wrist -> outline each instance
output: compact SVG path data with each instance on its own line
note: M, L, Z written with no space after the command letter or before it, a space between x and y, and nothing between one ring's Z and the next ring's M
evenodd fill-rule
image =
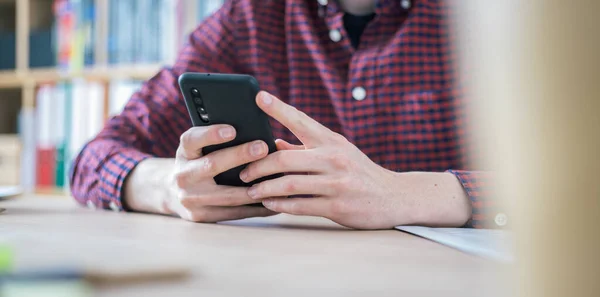
M401 193L399 199L403 200L401 204L403 208L399 217L404 219L402 224L410 224L437 227L460 227L465 225L471 217L471 203L469 198L458 178L451 173L429 172L408 172L404 173L397 173L397 187Z
M173 212L168 206L172 200L176 197L172 175L175 163L173 159L149 158L139 163L129 174L125 182L123 193L123 202L133 211L140 212L164 214L172 214Z

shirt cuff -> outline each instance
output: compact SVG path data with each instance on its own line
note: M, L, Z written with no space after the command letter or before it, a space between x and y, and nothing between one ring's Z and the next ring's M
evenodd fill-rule
M109 155L102 164L100 170L100 179L99 184L96 190L99 191L98 195L92 195L100 198L97 202L96 206L105 209L109 209L115 211L123 211L127 210L123 202L123 189L126 179L134 168L142 161L151 157L151 155L143 153L133 148L120 148Z
M494 180L491 172L475 171L447 170L458 178L470 199L472 204L472 214L471 218L464 227L477 228L505 228L508 222L508 218L505 212L499 210L499 205L493 196L492 190Z

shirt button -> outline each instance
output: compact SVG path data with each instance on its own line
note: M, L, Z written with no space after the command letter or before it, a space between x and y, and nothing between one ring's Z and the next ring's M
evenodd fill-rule
M507 215L503 213L500 213L495 216L495 221L496 225L500 226L501 227L506 225L508 220Z
M326 6L328 4L328 0L318 0L318 3L323 6Z
M96 209L96 207L94 203L90 200L88 200L86 204L88 208L92 209Z
M407 10L410 9L411 5L411 4L410 0L402 0L401 3L402 8Z
M112 200L109 204L109 208L114 211L116 212L120 211L120 209L117 204L113 201Z
M358 86L360 87L355 87L352 91L352 97L356 100L361 101L365 99L366 97L366 90L362 87Z
M339 42L341 40L342 36L339 30L335 29L329 31L329 36L331 40L335 42Z

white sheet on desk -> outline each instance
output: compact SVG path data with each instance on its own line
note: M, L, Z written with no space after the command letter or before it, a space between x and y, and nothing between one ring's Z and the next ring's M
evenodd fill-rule
M432 228L417 226L397 226L396 229L404 231L448 246L462 251L471 254L503 262L512 262L513 258L510 247L512 243L512 233L508 231L496 230L471 229L467 228Z
M0 200L21 194L23 192L22 191L21 187L17 186L0 186Z

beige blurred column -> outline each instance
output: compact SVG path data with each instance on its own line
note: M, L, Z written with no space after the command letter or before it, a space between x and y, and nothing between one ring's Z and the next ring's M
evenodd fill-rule
M471 0L462 2L458 19L462 52L463 70L471 76L472 108L480 122L478 134L490 165L498 171L500 190L497 195L503 198L512 211L509 218L517 234L517 257L516 286L520 296L600 296L600 16L600 1L550 1L546 0L520 1L490 1Z

